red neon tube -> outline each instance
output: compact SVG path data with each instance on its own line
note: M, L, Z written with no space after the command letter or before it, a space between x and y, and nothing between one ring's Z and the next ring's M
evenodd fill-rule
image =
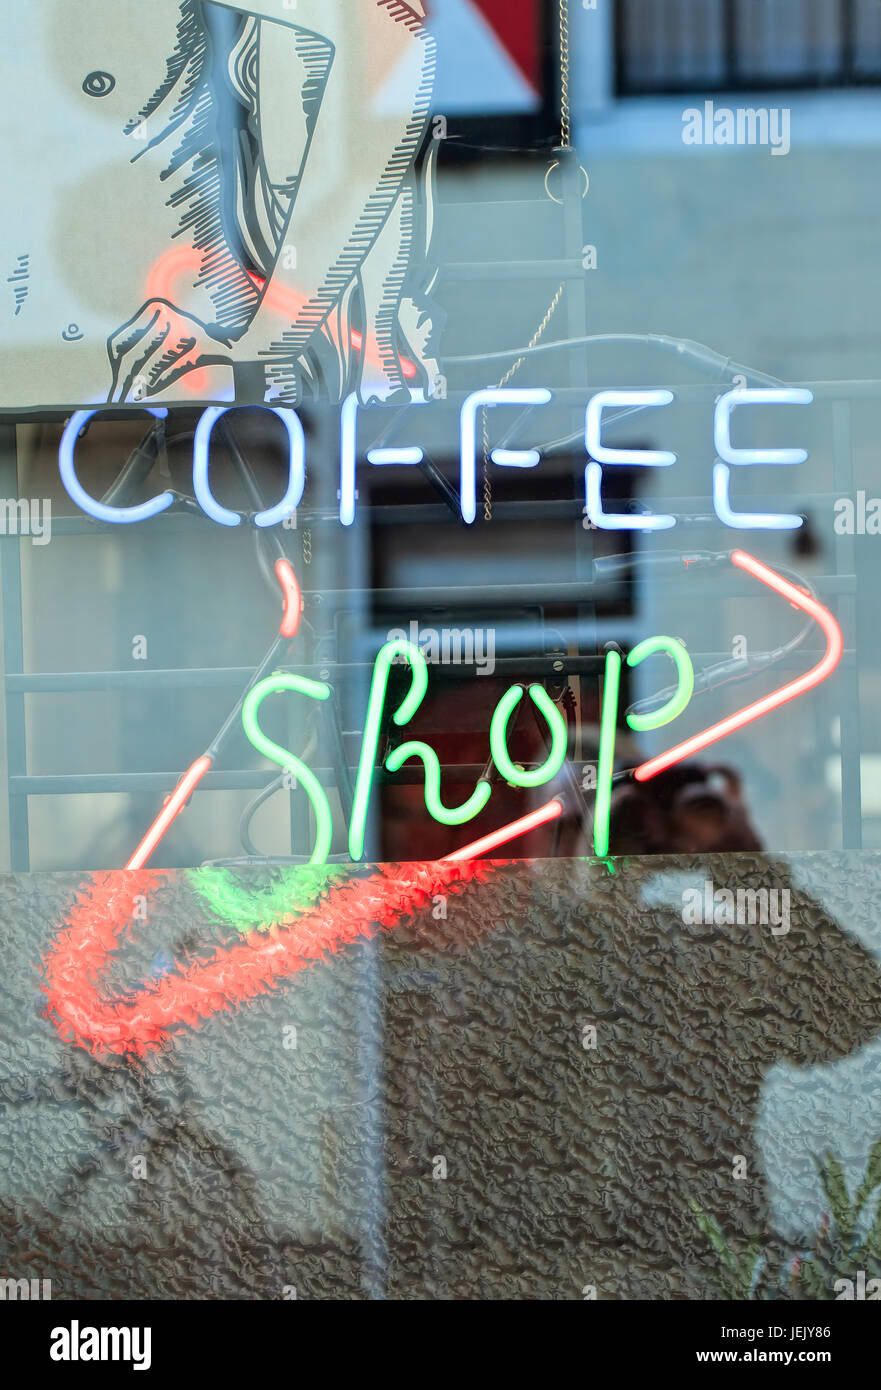
M493 832L445 857L441 862L459 862L473 859L557 818L562 814L563 805L557 798L537 810Z
M127 870L140 869L147 861L164 835L178 815L183 809L192 793L212 764L212 759L207 755L202 755L189 768L125 866Z
M301 592L291 562L285 558L278 558L274 568L283 592L283 614L280 630L281 637L289 639L295 636L299 625L301 610Z
M813 618L823 630L827 644L826 652L820 662L807 673L662 754L645 762L635 769L633 775L637 781L646 781L675 764L733 733L814 688L828 677L838 667L843 651L843 636L838 623L828 609L748 553L738 550L731 553L732 562Z
M186 292L201 269L201 259L197 251L187 247L171 247L152 266L146 282L145 300L162 299L173 305L179 304L177 281L182 277L186 277L186 285L179 287ZM296 320L306 300L294 288L271 281L267 291L265 278L250 272L249 277L258 291L263 295L262 303L280 316ZM198 395L207 389L208 377L206 369L200 368L186 373L181 380L183 388ZM418 376L418 367L406 357L400 357L401 372L405 379L412 380ZM352 347L359 353L363 353L363 334L354 330L350 334ZM382 366L381 361L377 354L368 354L369 365Z

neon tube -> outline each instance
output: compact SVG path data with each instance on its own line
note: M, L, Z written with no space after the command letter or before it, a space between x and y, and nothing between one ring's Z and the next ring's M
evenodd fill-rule
M646 639L637 645L627 657L627 665L634 668L651 655L661 651L670 656L677 668L677 690L674 696L660 709L645 715L627 715L627 724L638 733L656 729L671 721L684 711L694 692L694 670L689 654L681 642L671 638L658 636Z
M92 497L84 490L76 475L74 464L74 455L79 432L88 421L100 413L99 409L75 411L64 429L59 447L59 469L62 482L70 498L79 508L99 521L117 524L131 524L150 518L172 505L174 498L170 491L166 491L145 502L132 507L120 508L105 505ZM152 409L141 407L156 418L165 418L168 413L166 409Z
M419 446L411 447L379 448L368 450L367 455L368 462L375 466L412 466L420 464L424 458L424 452Z
M259 512L254 518L254 524L261 528L276 525L285 519L299 504L305 488L305 436L297 414L288 409L259 406L277 416L285 426L289 444L289 478L284 496L276 506ZM209 461L211 436L215 423L235 406L214 406L206 409L201 415L196 428L193 445L193 483L195 496L206 515L219 524L231 527L241 524L241 517L218 503L211 491L209 479Z
M736 465L764 464L769 465L797 465L807 460L808 454L804 449L743 449L733 447L731 439L731 414L735 408L747 405L807 405L813 402L813 394L809 389L795 388L735 388L720 397L716 405L714 416L714 439L716 451L723 462Z
M601 391L592 397L586 409L585 426L585 439L587 451L592 459L599 464L615 464L637 466L669 467L676 463L677 455L673 452L636 449L623 449L608 447L602 443L602 415L605 408L628 407L639 409L666 407L676 399L671 391L664 389L643 391L621 391L609 390Z
M569 737L566 722L541 685L533 684L529 689L529 696L548 724L551 732L551 749L545 764L529 773L518 767L511 760L507 746L507 730L511 715L523 697L523 688L518 686L511 687L498 703L491 720L490 743L493 759L501 776L511 785L524 788L537 787L550 781L557 774L565 759Z
M327 796L319 780L308 766L288 750L275 743L261 730L257 717L260 705L268 695L282 691L293 691L321 701L331 698L332 690L327 684L296 675L279 675L266 678L251 689L245 699L242 710L242 724L247 737L258 751L293 775L310 800L316 820L316 841L309 864L314 866L326 863L331 848L333 831L332 814Z
M202 755L190 767L184 775L158 815L135 851L124 867L129 871L142 868L178 815L184 808L190 796L202 778L212 765L212 759L207 755Z
M423 762L425 778L424 798L427 811L432 818L443 825L458 825L466 823L482 812L491 794L491 787L488 781L479 780L473 794L458 808L446 808L440 798L441 772L439 760L435 751L423 742L412 741L402 745L393 751L386 760L386 768L393 773L399 770L403 763L412 757L420 758Z
M821 661L807 673L662 754L647 761L634 770L633 776L638 781L646 781L677 763L735 732L819 685L837 668L843 652L843 636L839 625L828 609L748 553L738 550L731 553L732 563L757 579L817 622L826 637L826 651Z
M594 852L597 857L604 858L608 855L611 794L620 682L621 658L617 651L608 651L606 658L601 717L600 739L594 817Z
M667 451L623 449L610 448L602 443L602 415L605 408L626 407L640 409L665 407L675 399L670 390L636 391L609 391L600 392L592 397L586 409L585 424L585 446L591 460L585 469L585 498L588 518L600 530L659 530L674 527L677 519L671 515L637 516L604 512L601 499L602 469L604 465L626 465L648 467L669 467L676 463L677 454Z
M498 466L520 468L532 468L537 466L541 460L540 450L512 450L497 448L492 451L490 456L493 463Z
M462 405L460 417L460 500L461 514L467 525L476 521L476 502L477 414L479 409L505 405L538 406L549 403L552 399L552 392L545 388L489 388L471 394ZM540 460L535 457L536 451L504 451L504 456L495 460L504 466L533 467Z
M716 515L723 524L733 529L793 530L804 526L804 518L796 514L735 512L731 506L730 495L730 467L725 463L718 461L713 466L713 502Z
M562 802L556 798L539 809L493 832L445 857L441 862L461 862L476 858L485 853L558 818L563 812Z
M289 448L289 468L288 483L284 496L275 506L261 511L254 516L254 524L259 528L274 526L282 522L295 511L303 497L306 478L306 450L305 435L299 418L293 410L285 408L274 408L265 406L261 409L269 409L283 424L287 433Z
M354 862L360 861L363 855L368 810L380 733L381 719L389 680L390 666L402 656L411 667L411 688L392 717L398 726L404 726L416 713L428 689L428 669L425 657L418 647L402 638L386 643L380 650L374 664L355 788L349 831L349 853Z
M585 511L590 522L599 529L610 530L657 530L670 529L676 525L676 517L668 514L651 515L647 514L632 515L617 513L607 513L603 508L601 495L602 477L602 466L595 462L588 462L585 471Z
M281 557L276 561L274 568L283 592L283 615L280 627L280 635L288 640L296 635L299 626L302 602L300 588L293 567L288 559Z
M493 872L488 865L435 862L384 866L376 872L335 885L316 907L283 915L267 933L261 924L231 946L218 947L211 958L192 965L180 961L175 969L137 991L120 995L106 976L125 927L131 922L133 890L146 894L160 887L162 874L145 870L136 881L116 874L95 874L82 888L45 959L44 989L49 1017L65 1039L94 1052L144 1055L184 1029L191 1029L220 1012L235 1009L268 992L283 981L355 943L388 932L439 894L459 895L470 882L481 882Z
M355 519L358 397L356 393L351 393L342 404L340 422L340 497L339 518L342 525L351 526Z

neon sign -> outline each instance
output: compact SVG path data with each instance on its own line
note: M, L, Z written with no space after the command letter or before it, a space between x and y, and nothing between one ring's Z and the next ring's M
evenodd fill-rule
M809 672L633 769L630 776L644 782L816 687L836 670L843 653L843 637L836 619L822 604L749 554L740 550L730 553L731 562L814 619L826 637L825 655ZM411 668L410 688L391 716L398 728L408 724L419 708L428 689L428 665L420 649L405 639L396 639L383 645L374 663L348 834L349 853L355 863L362 859L382 721L391 666L400 660ZM321 702L333 697L328 684L293 674L277 674L255 681L241 703L243 731L256 749L296 778L312 804L317 834L309 864L323 865L330 854L333 829L332 814L326 792L307 764L266 736L257 719L262 702L271 695L290 691ZM528 695L546 721L551 734L549 755L541 767L528 772L513 763L507 747L507 729L510 718L524 694L523 686L512 686L497 704L490 723L491 758L500 775L515 786L535 788L554 780L565 762L568 729L561 713L540 685L529 686ZM593 836L594 854L601 859L608 855L615 746L622 660L619 652L609 651L605 663ZM446 807L441 798L439 757L427 742L409 741L396 748L385 758L384 769L393 774L410 758L420 758L425 771L424 800L429 816L447 826L463 825L478 815L491 799L491 784L481 777L471 796L459 807ZM694 692L694 669L684 644L670 637L658 636L639 642L626 659L631 668L660 653L669 656L676 669L676 689L662 708L644 715L628 713L625 721L634 732L654 731L678 718L687 708ZM211 749L191 764L128 862L126 869L142 869L214 761ZM536 811L457 853L458 857L485 853L562 814L564 807L558 797ZM285 601L280 636L291 638L297 633L301 602L299 588L289 561L280 559L275 566Z
M270 906L270 919L258 919L238 943L218 949L210 960L181 966L133 994L112 998L104 986L108 965L131 918L131 887L147 893L161 884L162 873L145 871L121 893L115 880L99 874L78 897L46 958L44 987L48 1012L59 1032L79 1046L98 1052L142 1055L166 1042L170 1033L196 1026L220 1010L238 1007L346 945L377 936L440 893L454 893L496 871L490 865L477 863L477 857L561 816L564 804L556 797L542 807L434 863L385 866L364 877L324 883L326 894L320 901L280 914ZM827 609L752 556L738 550L731 562L816 619L826 638L826 653L811 671L635 769L632 775L641 782L810 690L829 676L842 658L841 629ZM595 820L595 852L606 852L621 657L612 651L607 656L602 713L602 740ZM660 652L674 659L678 676L676 694L651 716L628 715L627 721L634 730L657 728L677 718L687 707L694 686L691 663L680 643L668 638L651 638L637 646L627 659L632 667ZM424 694L420 652L409 643L395 642L380 652L371 689L370 745L373 751L391 662L404 655L412 667L411 689L394 714L400 725L408 721ZM324 793L308 769L288 752L265 739L260 750L285 766L294 767L317 812L316 855L328 842L319 810ZM253 687L248 721L263 739L255 718L263 697L293 688L314 698L327 698L330 689L298 677L273 677ZM191 768L142 844L154 847L198 781ZM498 706L495 757L503 751L506 721L523 691L508 692ZM286 625L290 627L296 599L292 574L283 576ZM364 815L375 769L362 751ZM552 750L542 774L548 778L559 754L552 737ZM425 763L428 786L427 745L417 745Z
M809 458L804 449L747 449L734 446L731 435L733 412L753 405L810 405L814 395L807 388L736 388L723 394L714 405L714 441L718 457L713 467L712 493L715 515L724 525L736 529L791 530L803 525L803 517L793 514L736 511L730 498L732 467L798 465ZM593 527L605 530L665 530L678 524L672 515L606 513L601 498L604 469L615 466L668 468L677 462L677 454L667 451L612 448L603 441L603 413L611 407L640 410L664 408L675 400L672 390L598 392L588 401L585 418L585 444L590 459L585 470L585 513ZM552 392L545 388L495 388L470 393L461 406L459 428L460 487L459 502L461 517L469 525L476 520L478 459L477 412L501 406L539 408L552 402ZM116 507L103 504L86 492L77 478L74 456L77 438L84 425L101 412L99 408L76 411L65 426L59 450L59 468L62 482L75 505L101 522L127 525L149 519L173 504L174 497L168 490L135 507ZM259 405L282 421L288 436L288 479L284 495L275 505L254 515L254 525L265 528L277 525L293 512L303 497L306 479L306 453L303 429L294 410ZM196 429L193 448L193 483L195 496L204 513L218 524L232 527L241 524L241 515L221 506L211 491L209 476L210 443L214 425L235 405L209 407L203 412ZM357 425L360 407L356 395L350 395L341 407L339 517L342 526L350 527L356 519ZM370 466L417 466L425 460L421 446L415 445L368 449L366 458ZM541 450L496 448L489 454L495 466L531 470L541 463ZM166 409L146 408L155 418L165 418Z
M734 551L730 561L814 618L826 637L826 653L810 672L636 768L632 775L638 781L645 781L820 684L839 664L843 649L842 630L826 608L746 552ZM412 720L428 689L428 666L420 650L405 639L386 643L375 658L349 832L349 854L355 862L363 857L366 824L390 669L394 661L405 660L411 668L411 687L391 716L399 728ZM311 864L325 863L330 850L333 823L326 793L305 764L262 734L256 714L265 698L280 691L294 691L321 701L331 696L330 686L293 675L271 677L257 683L246 698L242 716L245 732L254 747L298 778L312 805L317 829ZM491 758L500 775L515 786L536 788L555 779L566 757L567 731L565 719L540 685L531 685L528 693L550 728L551 747L544 765L527 773L512 762L507 745L508 720L525 693L522 686L512 686L500 699L490 722ZM606 655L594 824L594 854L607 856L622 657L612 650ZM676 690L660 709L647 714L626 714L627 725L635 732L655 731L678 718L688 706L694 691L694 669L686 648L676 639L659 635L639 643L625 659L632 669L654 655L666 654L676 668ZM440 763L434 750L424 742L405 742L385 759L384 768L393 774L411 757L421 758L425 771L425 806L430 817L447 826L466 824L483 810L491 796L490 782L481 779L467 801L457 808L446 808L440 797Z

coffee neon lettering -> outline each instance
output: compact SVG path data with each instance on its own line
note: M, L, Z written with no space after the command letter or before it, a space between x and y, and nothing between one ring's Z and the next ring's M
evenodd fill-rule
M737 388L721 395L714 409L714 441L719 457L713 466L712 493L715 514L724 525L736 529L788 530L803 526L803 517L794 514L737 512L730 502L731 467L797 465L809 457L804 449L748 449L735 447L731 440L731 416L735 408L753 405L810 405L814 399L811 390L796 388ZM671 390L647 391L601 391L592 397L586 409L585 442L590 458L585 470L585 512L597 529L650 531L673 528L678 522L673 515L627 515L604 511L601 498L603 469L612 466L670 467L678 460L675 452L611 448L602 441L602 411L615 406L640 410L667 406L676 398ZM460 513L467 525L476 521L477 461L477 417L480 410L501 406L538 407L554 399L549 388L495 388L471 393L460 410ZM149 519L173 504L173 495L166 491L138 506L125 508L107 506L92 498L79 483L73 464L78 431L100 411L99 407L75 412L65 428L59 450L60 476L76 506L102 523L129 524ZM306 478L304 434L295 411L259 405L277 416L285 426L289 443L289 477L284 497L273 507L260 512L253 519L258 528L276 525L292 512L303 496ZM221 506L211 492L208 476L211 434L217 421L234 406L212 406L203 413L196 430L193 453L193 479L195 496L206 515L219 524L232 527L240 524L240 515ZM358 399L350 394L341 408L339 519L346 528L354 524L356 513L357 427ZM418 445L368 449L367 462L372 466L416 466L425 456ZM490 458L496 466L530 469L541 463L540 449L515 450L501 447L491 450ZM165 409L148 409L157 419L168 415Z
M95 409L74 412L64 429L59 448L59 467L61 480L70 497L79 508L99 521L115 524L131 524L148 519L169 507L174 501L173 493L167 491L138 506L123 508L105 505L89 495L81 485L76 475L74 459L77 438L85 425L101 411ZM301 500L305 486L305 437L297 414L290 409L258 407L269 410L281 420L287 430L289 445L289 477L285 495L276 506L259 512L253 519L256 526L263 528L278 524L291 514ZM208 477L210 438L215 424L231 407L211 407L202 413L196 429L193 448L193 478L195 495L204 513L220 525L239 526L241 519L239 515L220 506L211 492ZM168 410L148 409L148 413L157 418L167 418Z

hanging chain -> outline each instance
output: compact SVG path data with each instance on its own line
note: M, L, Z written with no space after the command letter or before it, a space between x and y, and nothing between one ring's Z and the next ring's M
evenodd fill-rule
M571 148L571 127L570 74L571 66L569 20L569 0L560 0L559 8L560 57L561 71L561 147Z
M571 114L570 81L571 62L569 16L569 0L559 0L559 14L561 117L561 148L571 148ZM502 389L507 385L526 360L528 353L539 344L563 296L565 285L561 283L544 317L528 345L526 352L517 359L498 384L497 389ZM493 494L489 466L489 440L487 407L481 409L483 453L483 483L484 521L492 521L493 511Z
M489 451L488 418L487 408L483 407L481 412L482 422L483 454L483 485L484 521L488 522L492 520L493 512L493 499L491 479L489 473Z
M495 389L501 389L508 385L515 374L526 361L529 352L539 344L564 294L565 285L560 284L543 319L529 343L525 352L518 358L501 379ZM484 521L492 521L492 486L489 470L489 453L488 410L484 406L481 411L482 424L484 475L483 479Z
M312 534L311 529L305 529L302 534L302 546L303 562L306 566L311 565L312 559Z

